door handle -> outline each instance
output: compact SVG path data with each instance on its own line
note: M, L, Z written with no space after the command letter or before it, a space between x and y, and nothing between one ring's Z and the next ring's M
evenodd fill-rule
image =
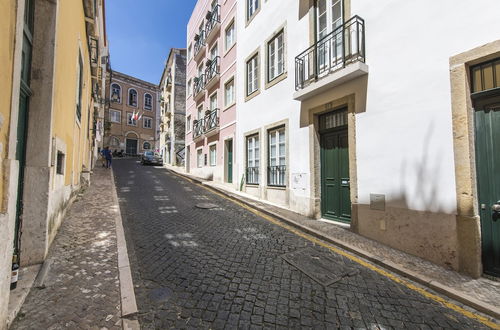
M500 212L500 201L497 201L496 203L492 205L492 211L495 212Z

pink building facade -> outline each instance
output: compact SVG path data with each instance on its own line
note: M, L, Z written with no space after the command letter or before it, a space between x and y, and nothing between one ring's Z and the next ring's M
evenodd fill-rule
M199 0L194 9L187 27L187 43L188 55L187 78L186 115L186 171L195 175L220 182L236 185L233 175L235 152L234 144L236 128L236 103L235 86L236 76L236 0Z

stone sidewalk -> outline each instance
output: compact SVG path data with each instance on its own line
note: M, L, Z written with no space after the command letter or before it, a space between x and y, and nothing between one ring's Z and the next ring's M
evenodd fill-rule
M187 177L193 180L263 212L319 238L337 245L389 270L422 284L440 293L448 296L477 310L494 317L500 320L500 282L484 278L474 279L417 257L395 249L352 232L348 229L331 223L311 219L278 206L238 191L229 186L186 174L183 168L165 166L170 170Z
M121 329L128 326L122 323L122 295L120 289L119 253L120 245L124 244L117 235L117 227L121 227L115 189L110 170L96 168L91 178L91 185L78 195L68 211L35 283L10 329Z

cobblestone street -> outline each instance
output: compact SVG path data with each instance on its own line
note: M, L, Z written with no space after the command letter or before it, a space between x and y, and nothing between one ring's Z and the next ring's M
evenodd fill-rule
M229 201L162 168L142 166L135 160L117 160L113 165L132 269L140 321L142 329L195 328L233 329L238 328L307 328L431 329L449 328L460 329L489 328L477 321L454 311L347 258L335 253L268 221ZM196 208L199 203L213 203L217 207L209 209ZM325 259L328 272L319 266Z

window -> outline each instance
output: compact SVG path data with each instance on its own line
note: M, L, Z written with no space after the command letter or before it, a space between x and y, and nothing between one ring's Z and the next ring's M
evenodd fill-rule
M200 105L197 110L197 119L199 120L203 118L203 105Z
M191 116L190 114L187 118L186 125L186 130L188 133L191 129Z
M247 96L248 96L257 91L259 87L258 88L259 82L259 78L258 57L258 53L252 57L247 63L246 65L247 71L247 79L246 83L247 89Z
M114 102L121 103L121 88L118 84L114 83L111 87L112 92L111 93L111 101Z
M111 110L110 111L110 122L119 123L121 123L121 111Z
M146 128L152 128L152 118L148 117L143 117L143 127Z
M228 50L234 45L235 41L235 28L234 21L226 28L225 33L225 48L226 52Z
M129 96L128 103L130 106L134 106L137 107L137 91L134 89L130 89L129 92Z
M226 107L231 105L234 103L235 99L234 80L234 78L225 84L224 92L225 94L225 105Z
M216 166L216 145L214 144L209 147L210 162L210 166Z
M215 59L218 55L218 45L216 42L215 45L211 48L210 53L210 58L212 61L215 60Z
M214 110L218 108L217 103L217 93L214 93L210 98L210 110Z
M56 171L56 174L64 175L64 166L65 154L59 151L57 151Z
M143 149L146 150L150 150L151 148L151 144L148 142L144 142L143 145Z
M260 153L259 136L255 135L247 138L247 159L246 180L247 184L259 184L259 177L260 157Z
M120 140L116 137L111 137L110 140L110 146L113 147L119 147L120 144Z
M197 167L202 167L203 165L204 160L202 150L201 148L197 150Z
M188 82L187 87L187 94L188 96L192 95L192 81L191 78Z
M137 120L133 118L134 113L127 113L127 125L133 126L137 126Z
M151 94L146 93L144 96L144 108L148 110L152 110L152 107L153 99Z
M273 80L284 72L284 32L282 31L269 42L267 47L268 63L268 82Z
M76 104L76 114L78 121L81 121L82 96L83 78L83 61L80 53L79 56L79 60L78 65L79 63L77 81L78 84Z
M259 0L247 0L247 20L250 20L259 8Z
M188 48L187 52L188 62L192 57L192 45L190 44Z
M280 128L269 131L268 136L269 149L268 166L268 185L273 186L285 186L286 160L285 137L285 127Z

